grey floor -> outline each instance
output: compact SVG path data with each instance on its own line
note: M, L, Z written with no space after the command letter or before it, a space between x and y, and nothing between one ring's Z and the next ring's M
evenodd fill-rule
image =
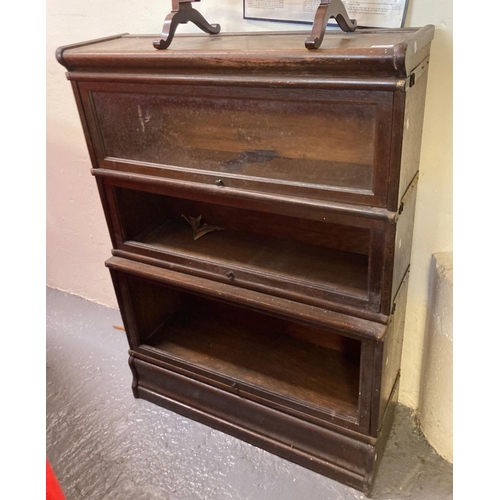
M243 442L142 400L134 399L130 388L131 376L127 362L127 344L124 332L113 327L122 325L119 312L53 289L47 289L47 422L46 433L47 455L59 480L68 500L227 500L350 500L366 498L363 494ZM427 443L415 426L409 410L400 405L372 496L381 500L432 500L452 498L452 466L439 457Z

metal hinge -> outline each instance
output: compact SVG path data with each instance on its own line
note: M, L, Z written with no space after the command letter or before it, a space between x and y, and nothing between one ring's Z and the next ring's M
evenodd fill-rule
M402 197L401 200L396 217L395 216L396 221L398 220L400 215L403 213L405 204L412 191L413 187L414 188L419 177L419 173L417 170L417 172L413 178L405 192Z
M419 77L428 69L429 63L429 56L427 56L418 66L414 68L414 69L407 79L406 82L406 88L410 88L414 86Z
M405 205L404 201L401 201L401 203L398 211L398 215L401 215L404 209L404 203Z
M392 318L397 308L397 301L400 293L406 280L408 279L410 271L411 264L409 264L407 269L406 269L404 277L394 297L391 311L390 315L392 320Z

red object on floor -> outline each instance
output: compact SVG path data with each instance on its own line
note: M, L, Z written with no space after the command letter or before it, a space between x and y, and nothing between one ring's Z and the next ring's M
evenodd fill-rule
M48 459L46 459L46 500L65 500L65 497L56 477L52 469Z

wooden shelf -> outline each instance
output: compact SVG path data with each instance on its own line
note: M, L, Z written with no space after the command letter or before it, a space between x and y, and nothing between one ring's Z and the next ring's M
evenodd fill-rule
M277 275L282 280L297 281L355 296L366 297L368 285L368 256L311 245L293 241L228 229L210 233L197 240L193 240L191 228L183 221L170 221L139 237L136 241L128 242L165 254L183 255L187 259L197 259L231 267L240 267L256 273Z
M207 370L207 377L221 375L228 379L228 386L233 381L243 387L259 388L289 400L327 409L329 414L333 413L354 418L358 416L358 400L360 377L360 342L237 307L192 296L189 302L189 307L172 318L144 343L161 355Z

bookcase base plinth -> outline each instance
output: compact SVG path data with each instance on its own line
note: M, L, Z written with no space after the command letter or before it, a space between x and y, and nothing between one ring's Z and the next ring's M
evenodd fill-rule
M340 427L336 430L320 426L198 381L138 358L131 351L130 364L134 376L133 391L135 396L237 438L306 468L370 495L375 472L392 424L395 402L389 403L381 431L376 439ZM393 398L398 395L394 390Z

